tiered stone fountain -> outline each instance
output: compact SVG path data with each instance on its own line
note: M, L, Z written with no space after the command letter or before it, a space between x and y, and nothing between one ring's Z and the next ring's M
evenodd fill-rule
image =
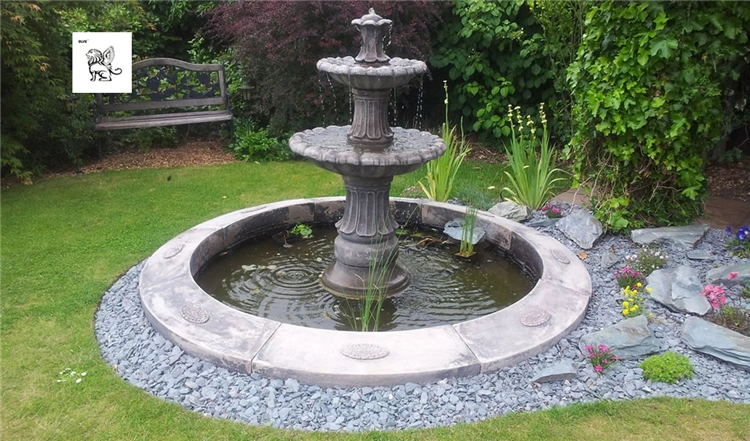
M368 14L352 21L361 34L361 51L356 57L328 58L320 60L317 64L318 69L351 88L354 101L352 126L319 128L295 134L289 141L291 149L323 168L342 175L346 188L346 202L342 219L336 224L339 234L335 242L335 261L322 275L323 286L333 294L353 298L364 296L368 287L386 295L392 295L404 290L409 284L409 273L397 262L398 244L395 231L398 225L390 213L389 192L393 176L410 172L444 153L446 146L440 138L429 133L388 127L388 100L391 89L404 85L415 76L427 72L425 62L397 58L391 59L383 51L383 40L391 25L391 20L381 18L371 8Z
M591 293L591 282L587 271L578 258L559 242L530 228L485 212L478 213L476 225L486 231L485 241L511 255L535 276L536 285L524 298L499 311L460 323L393 332L349 332L308 328L244 313L214 299L196 284L195 277L211 260L246 241L299 223L337 223L338 235L334 245L335 259L321 277L322 284L335 295L360 298L372 272L391 276L379 288L393 296L407 287L410 275L396 262L395 212L397 219L436 228L465 213L465 207L414 199L388 199L393 176L411 171L444 153L445 146L440 138L429 133L387 126L388 91L427 71L424 62L386 57L382 47L383 35L392 23L372 12L352 22L362 33L362 49L357 57L327 58L319 61L318 69L352 88L355 106L352 126L318 128L295 134L289 141L292 149L320 166L343 176L347 198L320 198L283 201L239 210L204 222L170 240L151 256L141 272L139 290L144 313L157 331L192 355L229 369L284 378L290 377L321 386L367 386L436 381L446 377L473 375L516 363L553 345L582 321Z

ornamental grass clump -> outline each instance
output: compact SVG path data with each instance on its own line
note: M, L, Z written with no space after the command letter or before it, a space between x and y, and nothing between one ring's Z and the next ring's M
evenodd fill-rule
M425 165L426 169L425 184L420 179L419 184L426 196L430 199L439 202L445 202L449 199L457 173L463 162L466 156L470 153L471 149L467 147L463 130L463 122L461 122L461 135L459 140L456 134L456 127L450 127L448 119L448 90L447 81L444 81L445 99L445 120L442 126L442 138L446 146L446 150L444 154L436 159L430 161Z
M732 227L726 227L726 231L727 239L725 243L731 254L741 258L746 258L750 257L750 229L747 225L739 228L735 234L733 234Z
M588 354L589 361L597 374L602 375L604 370L620 360L606 345L601 344L596 347L588 344L585 348Z
M508 105L508 116L511 127L511 142L505 148L508 157L509 171L504 171L510 184L501 191L512 201L529 207L534 210L539 210L554 193L554 185L563 180L563 171L555 167L556 157L550 149L546 115L544 109L544 103L542 103L539 111L543 128L542 132L541 141L537 138L535 125L530 115L526 115L526 121L522 118L519 105L514 108ZM517 124L513 123L515 117Z
M667 254L659 249L651 248L643 248L636 254L628 256L625 259L629 267L641 273L645 278L655 270L661 268L665 265L668 258Z
M616 270L614 274L617 282L620 288L633 287L637 286L638 284L642 284L646 283L646 279L641 272L637 271L627 266L620 270Z
M687 356L681 355L671 351L668 351L660 355L655 355L648 358L641 363L639 367L643 370L643 378L647 380L672 384L684 378L692 378L694 374L694 367Z

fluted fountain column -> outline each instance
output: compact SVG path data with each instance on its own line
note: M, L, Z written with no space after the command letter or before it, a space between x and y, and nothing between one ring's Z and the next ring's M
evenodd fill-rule
M346 137L352 145L362 148L373 149L384 149L393 142L393 133L388 123L388 102L390 90L367 90L352 88L352 92L354 103L354 112L351 131Z
M327 268L322 277L323 285L330 291L344 297L360 298L367 294L368 287L376 295L391 296L405 289L409 283L408 272L397 262L398 250L398 242L395 232L398 225L390 212L389 192L393 176L374 178L351 176L343 176L346 188L346 200L343 218L336 224L339 233L334 243L335 263Z

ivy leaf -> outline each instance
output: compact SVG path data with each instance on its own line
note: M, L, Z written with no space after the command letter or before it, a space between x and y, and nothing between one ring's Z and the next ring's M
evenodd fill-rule
M640 52L637 58L638 63L642 66L644 66L647 62L649 58L649 53L646 51L640 51Z
M652 42L650 53L652 57L658 53L661 58L669 58L672 53L674 49L677 49L678 43L676 39L672 38L668 38Z

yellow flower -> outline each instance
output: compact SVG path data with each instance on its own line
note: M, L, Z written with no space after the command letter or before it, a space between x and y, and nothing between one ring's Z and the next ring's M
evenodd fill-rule
M646 287L646 291L650 293L652 292L652 288L648 287L647 289Z
M639 288L642 287L642 283L640 282L639 282L635 285Z
M632 311L636 311L638 309L638 305L637 304L635 305L631 308Z
M627 309L629 306L629 302L625 301L624 301L622 305L623 305L623 307Z

